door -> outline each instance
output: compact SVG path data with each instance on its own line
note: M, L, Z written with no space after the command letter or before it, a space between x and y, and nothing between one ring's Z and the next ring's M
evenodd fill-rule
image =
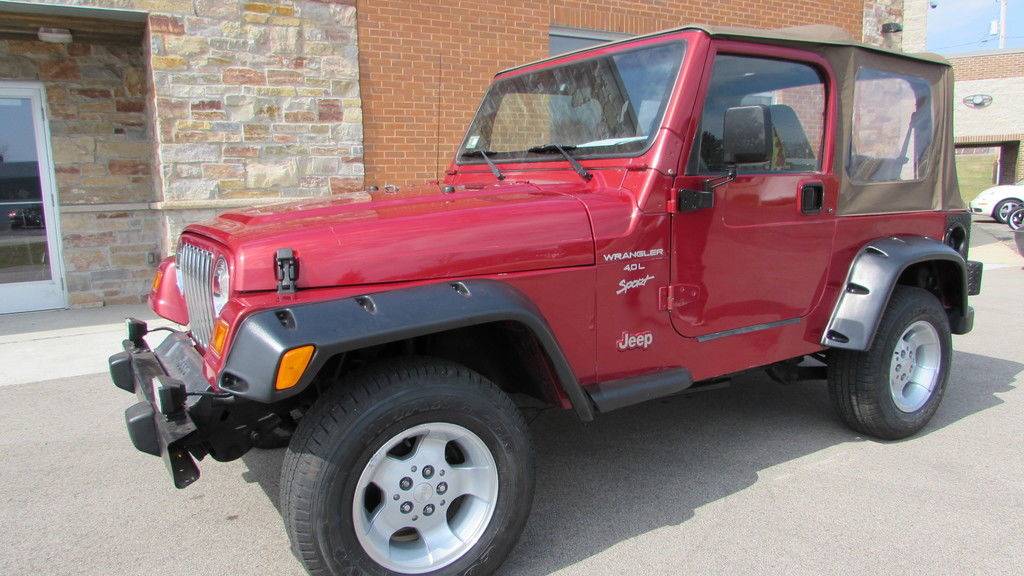
M0 82L0 197L0 313L60 308L66 305L54 193L52 158L50 153L48 129L44 121L44 99L42 86L37 84Z
M722 142L725 111L730 107L758 105L767 107L773 126L771 158L766 164L738 165L735 180L715 188L713 206L673 215L673 323L679 334L704 340L795 323L810 312L822 295L832 248L837 181L831 173L829 146L834 100L826 64L792 50L758 47L758 55L743 53L745 46L719 43L705 72L700 120L683 177L676 178L680 188L700 190L707 180L726 174Z

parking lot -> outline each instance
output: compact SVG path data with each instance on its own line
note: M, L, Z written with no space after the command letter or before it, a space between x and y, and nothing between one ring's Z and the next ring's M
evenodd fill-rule
M1013 251L1007 227L979 220L974 227L972 257L986 262L983 293L973 299L977 322L973 333L953 338L956 351L950 385L937 415L922 434L902 442L881 442L857 436L836 420L822 381L783 386L756 372L739 376L723 389L662 400L607 415L583 426L568 412L545 411L533 416L531 428L538 455L536 499L527 529L501 574L972 574L1017 574L1024 565L1024 393L1020 385L1023 371L1024 261ZM112 386L103 369L106 356L117 350L121 336L117 315L141 310L104 309L9 316L0 321L0 521L0 575L302 575L303 570L291 555L276 504L282 451L255 451L230 464L203 462L201 481L183 491L174 490L161 461L133 450L123 427L123 411L133 399Z

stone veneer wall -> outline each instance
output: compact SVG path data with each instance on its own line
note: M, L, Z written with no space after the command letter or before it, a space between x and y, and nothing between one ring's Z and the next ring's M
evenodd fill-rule
M266 2L237 0L45 0L37 2L148 11L147 31L139 46L114 48L99 44L62 46L30 41L0 41L0 79L43 80L48 94L70 301L73 307L143 301L153 272L149 254L170 254L182 227L226 209L296 198L319 197L361 189L363 182L362 105L360 97L354 0L303 0Z
M926 52L927 37L926 33L929 5L929 0L903 0L904 7L903 14L903 49L908 52Z
M153 149L147 128L144 61L142 46L96 43L48 44L36 40L0 40L0 80L41 81L45 88L58 197L66 279L72 305L91 305L101 303L138 303L154 274L149 255L160 252L160 221L145 203L155 200L150 159ZM135 205L141 201L143 209L94 210L96 206Z
M862 40L867 43L879 46L883 45L884 41L881 31L882 25L886 23L904 23L904 0L864 0L864 15L862 33ZM898 39L905 39L906 31L897 37L897 45L892 47L899 49L903 43Z
M166 211L189 211L178 215L167 215L167 247L172 245L183 223L223 209L274 200L323 196L360 189L363 182L362 118L354 6L347 0L263 2L197 0L162 4L183 5L181 9L152 13L148 21L153 113L159 170L157 177L162 196L157 206Z

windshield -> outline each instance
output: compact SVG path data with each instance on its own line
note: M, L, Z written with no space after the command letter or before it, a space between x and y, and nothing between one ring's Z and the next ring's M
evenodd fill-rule
M592 155L634 155L645 151L656 134L680 66L684 50L683 41L666 43L578 61L496 81L487 93L459 152L459 160L480 163L481 153L495 160L525 159L560 154L551 146L557 144L578 157Z

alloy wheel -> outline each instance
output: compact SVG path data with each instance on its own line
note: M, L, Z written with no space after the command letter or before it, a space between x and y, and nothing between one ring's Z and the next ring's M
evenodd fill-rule
M496 509L499 481L495 460L485 442L469 429L450 423L436 422L414 426L392 437L370 458L358 481L352 507L356 535L363 548L372 559L385 568L399 573L416 574L434 571L453 563L468 552L482 537Z
M1006 219L1010 229L1016 231L1024 228L1024 207L1019 207L1009 214Z
M921 319L909 325L897 341L890 366L890 390L897 409L907 413L915 412L928 402L939 380L942 356L938 332L932 324Z
M1010 214L1016 210L1021 207L1021 204L1016 202L1007 202L999 207L998 215L1001 220L1005 222Z

